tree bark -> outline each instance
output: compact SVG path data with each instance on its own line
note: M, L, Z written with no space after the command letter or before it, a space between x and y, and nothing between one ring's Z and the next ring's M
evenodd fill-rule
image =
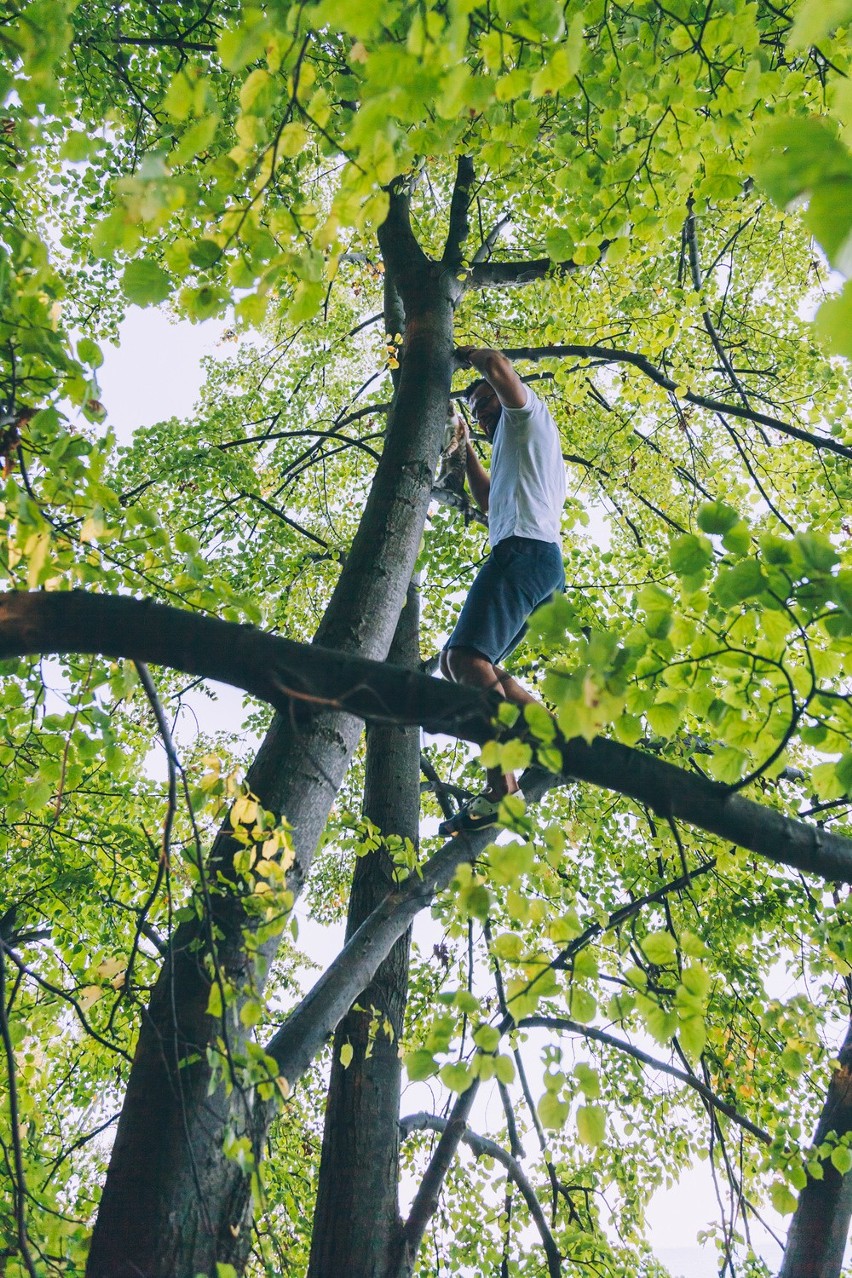
M407 996L410 928L397 941L335 1031L308 1278L340 1274L352 1278L384 1278L402 1230L398 1210L399 1111L401 1066L398 1050ZM367 756L363 812L384 836L399 836L417 845L419 825L419 728L374 725L367 730ZM385 844L356 861L347 922L347 941L394 885L394 864ZM391 649L391 660L414 667L418 661L418 593L412 584ZM353 1049L350 1062L344 1066L341 1057L344 1047Z
M144 1017L86 1268L88 1278L182 1278L212 1272L220 1259L243 1266L250 1246L251 1176L262 1155L270 1108L240 1086L239 1062L248 1038L238 1016L246 1000L261 991L277 941L254 947L246 944L258 924L246 911L233 872L234 843L226 823L211 851L207 895L198 901L198 918L178 927ZM405 203L392 199L388 223L381 236L388 269L395 270L407 317L405 354L389 418L385 446L356 537L316 637L318 643L381 660L387 654L419 549L449 396L453 364L452 322L457 283L421 253L409 228ZM287 814L297 858L287 881L295 896L309 871L314 849L360 733L361 723L348 715L292 705L289 714L276 716L246 779L266 809ZM231 993L222 1018L207 1013L214 966ZM240 1162L226 1156L225 1145L244 1140L250 1153Z
M788 1235L784 1256L778 1278L839 1278L852 1217L852 1172L841 1175L827 1157L822 1161L823 1179L809 1178L801 1192ZM833 1074L814 1138L814 1145L819 1146L832 1131L840 1138L852 1132L852 1020L838 1056L839 1067Z

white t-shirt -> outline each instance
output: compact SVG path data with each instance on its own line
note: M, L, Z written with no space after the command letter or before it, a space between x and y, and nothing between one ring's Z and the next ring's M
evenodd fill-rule
M503 408L494 433L491 461L489 504L489 539L492 546L510 536L522 536L561 545L560 523L566 492L565 471L557 428L548 409L528 386L525 408Z

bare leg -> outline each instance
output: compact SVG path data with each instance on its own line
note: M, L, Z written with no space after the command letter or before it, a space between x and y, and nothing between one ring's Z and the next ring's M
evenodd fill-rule
M495 666L475 649L463 647L452 647L441 652L440 666L443 676L462 685L493 690L505 699L521 707L534 702L534 698L501 668ZM518 783L513 773L504 774L498 769L487 769L488 797L495 800L519 790Z

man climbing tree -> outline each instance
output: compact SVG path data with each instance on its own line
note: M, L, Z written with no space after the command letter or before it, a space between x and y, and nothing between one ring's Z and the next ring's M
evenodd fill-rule
M491 475L484 469L470 441L466 439L466 471L473 498L488 517L491 553L476 578L441 657L441 672L459 684L493 689L521 708L535 700L499 663L517 647L526 631L529 615L565 585L561 550L560 521L565 498L565 475L557 428L546 405L521 380L509 359L499 351L467 346L458 349L459 359L483 374L468 390L468 404L492 445ZM502 798L520 790L514 774L489 768L487 789L439 827L442 836L496 824Z

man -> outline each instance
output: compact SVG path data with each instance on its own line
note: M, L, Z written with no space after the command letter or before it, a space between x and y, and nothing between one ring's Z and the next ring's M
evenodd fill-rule
M565 474L557 428L546 406L520 379L509 359L497 350L465 346L456 350L463 367L474 367L482 376L468 391L469 406L492 446L490 477L466 437L466 473L472 496L489 521L490 556L477 574L455 627L440 657L443 676L464 685L493 689L521 708L535 700L499 664L521 641L531 612L565 586L559 526L565 497ZM520 793L515 776L491 769L486 790L438 828L443 836L497 824L499 803L507 794Z

